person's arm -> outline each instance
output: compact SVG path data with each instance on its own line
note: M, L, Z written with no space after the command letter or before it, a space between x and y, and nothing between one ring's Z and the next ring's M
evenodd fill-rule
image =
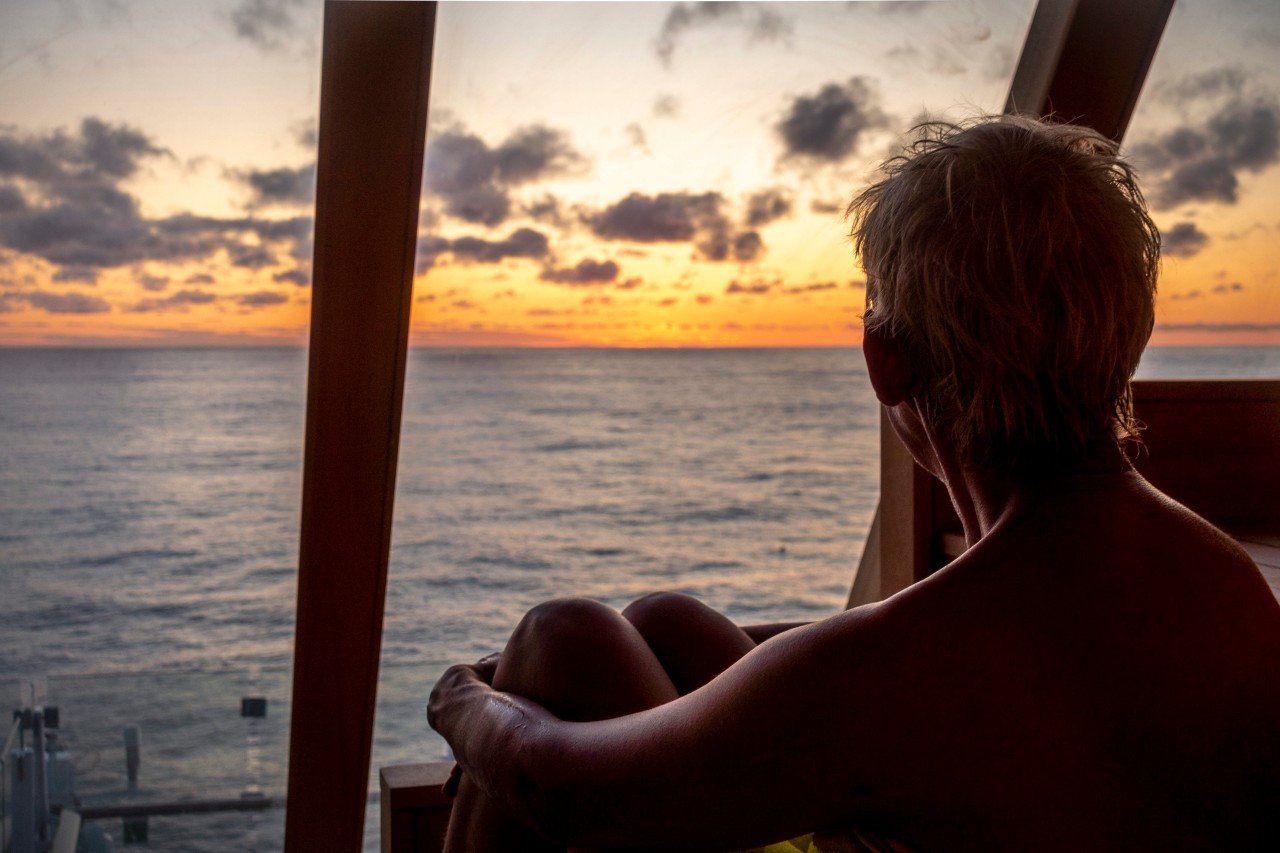
M780 634L790 630L812 624L812 622L781 622L746 626L740 626L742 631L748 635L755 643L759 644Z
M858 635L870 632L874 621L865 613L843 615L782 636L759 647L706 686L666 705L622 718L588 723L564 723L535 703L491 689L476 667L451 667L432 693L429 721L450 743L468 776L510 814L564 844L612 846L740 846L799 834L848 819L874 799L895 739L890 727L902 718L885 701L889 679L877 676L877 645L869 635L865 653L857 653ZM877 731L876 739L854 737L857 731Z

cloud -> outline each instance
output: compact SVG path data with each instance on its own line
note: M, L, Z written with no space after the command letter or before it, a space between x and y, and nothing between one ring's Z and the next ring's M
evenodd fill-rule
M52 282L77 282L91 284L98 284L99 271L89 267L74 267L68 266L57 270L52 276Z
M823 282L792 286L784 289L783 292L789 295L794 295L832 290L837 288L837 283L829 281Z
M1162 254L1178 258L1189 258L1200 252L1209 242L1208 235L1201 231L1195 223L1189 221L1175 224L1168 232L1161 232L1161 248Z
M1163 102L1180 106L1191 100L1210 99L1225 95L1239 96L1242 92L1248 76L1239 68L1227 66L1209 70L1161 85L1156 86L1154 94Z
M516 185L551 177L582 174L590 167L587 158L571 146L566 133L540 125L519 128L493 152L497 182L506 185Z
M570 145L567 133L540 125L519 128L504 142L492 149L480 138L461 129L445 130L432 136L428 144L425 178L428 194L443 198L447 213L465 221L492 227L502 223L509 216L512 206L510 194L513 187L549 178L583 174L589 169L590 161Z
M297 10L309 8L306 0L242 0L230 13L230 21L237 36L266 51L275 51L284 48L289 41L304 33L304 28L297 18Z
M1212 287L1208 292L1198 289L1170 294L1168 298L1173 301L1184 301L1200 299L1210 295L1227 295L1244 291L1244 285L1237 281L1228 283L1220 283Z
M233 266L254 270L258 270L276 264L276 257L261 245L232 245L227 247L230 260Z
M664 193L652 196L634 192L600 212L585 215L584 220L595 235L603 239L647 243L667 243L690 242L702 258L711 261L737 260L745 262L756 259L763 251L763 243L755 231L736 231L724 211L725 199L720 193Z
M210 284L214 282L213 276L203 273L198 273L188 276L184 281L185 284Z
M26 301L31 307L53 314L89 314L106 313L111 310L110 304L101 298L81 293L56 293L44 291L32 291L24 293L10 295L9 299Z
M40 183L56 198L70 199L91 196L117 181L134 175L145 159L169 154L168 150L157 146L142 132L127 125L111 125L95 117L86 117L81 122L78 133L70 135L60 130L41 136L22 136L11 126L0 131L0 178L18 178ZM5 207L12 209L20 194L11 188Z
M243 307L256 308L278 305L288 301L288 297L281 293L270 291L259 291L254 293L243 294L236 298L236 303Z
M233 172L233 176L250 190L251 196L248 205L250 209L274 205L309 205L314 199L316 165L312 163L296 168L281 168L266 170L252 170Z
M855 77L843 84L829 83L815 94L796 97L788 107L784 116L775 127L784 144L784 159L799 158L831 163L840 162L855 152L863 136L869 132L889 127L890 119L880 108L879 99L867 78Z
M315 117L295 122L290 128L295 141L300 147L307 149L315 149L318 144L318 121Z
M639 123L633 122L624 127L624 133L630 146L637 149L646 154L651 153L647 143L647 138L643 128Z
M658 96L654 101L652 107L652 113L654 117L659 118L671 119L679 116L681 111L680 102L676 96L668 94L664 94Z
M1158 209L1168 209L1189 202L1197 201L1230 204L1237 203L1240 172L1259 172L1280 161L1280 105L1272 98L1247 99L1236 97L1219 108L1205 122L1180 127L1148 141L1134 145L1131 158L1153 185L1153 205Z
M619 266L612 260L601 262L588 258L581 261L574 267L555 269L545 269L538 278L546 281L573 286L591 286L605 284L616 280L620 271Z
M451 242L450 249L455 257L483 263L495 263L507 258L523 258L538 259L545 258L549 253L549 246L546 236L529 228L520 228L503 240L489 241L472 237L459 238Z
M740 283L735 280L730 282L725 291L725 294L743 294L760 295L768 293L772 290L773 284L761 281L757 281L746 285Z
M758 232L754 231L747 231L736 234L732 239L731 248L733 260L743 263L752 262L758 259L764 252L764 244Z
M535 221L542 222L559 227L566 227L566 218L561 203L556 197L550 194L546 195L525 205L524 213Z
M746 26L749 43L786 40L793 32L793 22L761 4L732 2L700 2L696 3L678 3L669 11L654 45L656 53L664 66L669 67L679 41L685 33L691 30L713 25Z
M1244 289L1244 284L1237 282L1226 282L1220 284L1216 284L1205 292L1197 287L1178 293L1170 293L1168 297L1170 301L1181 302L1192 300L1198 300L1211 294L1217 296L1225 296L1229 293L1238 293Z
M208 304L216 301L218 297L214 294L196 289L183 289L163 298L152 298L141 300L126 310L135 313L147 313L172 311L185 312L189 306Z
M724 219L720 209L724 198L718 193L710 192L697 195L686 193L663 193L653 197L634 192L600 213L589 217L587 223L595 234L601 238L637 242L684 242L692 240L696 232L707 223L715 223Z
M747 197L747 207L746 224L750 227L755 228L762 227L776 220L790 215L793 204L790 195L786 190L779 188L763 189Z
M279 283L288 282L300 287L304 287L310 285L310 273L303 269L291 269L277 273L272 276L273 281Z
M159 156L171 156L167 149L157 146L142 132L128 125L111 125L95 117L85 117L74 135L60 130L41 136L23 135L11 126L0 130L0 178L21 179L41 184L43 190L54 198L80 200L93 197L108 203L120 204L120 199L103 197L102 191L112 189L117 181L134 175L146 159ZM13 209L17 189L11 187L6 207Z
M83 120L74 134L61 130L42 135L25 134L13 128L0 128L0 245L72 270L115 268L147 261L178 262L199 259L223 250L243 263L260 264L265 244L282 244L296 256L310 255L311 217L274 220L252 218L221 219L184 213L160 219L145 218L135 197L119 187L123 181L136 174L147 160L170 154L139 130L90 117Z
M432 268L439 255L450 253L458 260L486 264L497 263L507 258L545 259L550 253L548 240L544 234L528 228L519 228L503 240L490 241L475 237L463 237L452 240L431 235L422 235L418 240L416 272L420 274Z
M11 185L0 185L0 215L20 212L26 208L27 204L24 196L19 188Z
M763 242L756 231L737 231L724 211L725 199L718 191L696 194L684 192L648 196L638 192L634 192L600 212L585 215L584 220L594 234L602 239L647 243L668 243L691 242L702 258L712 261L736 260L742 262L754 261L763 251Z

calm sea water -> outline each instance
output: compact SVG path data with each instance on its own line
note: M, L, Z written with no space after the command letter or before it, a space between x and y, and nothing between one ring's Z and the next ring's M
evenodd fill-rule
M581 593L620 606L645 590L688 590L742 621L811 619L841 608L878 495L878 417L858 349L813 350L417 350L410 354L384 640L384 659L374 764L438 759L443 745L425 728L425 693L443 666L498 649L524 609L551 596ZM111 799L125 784L119 730L134 722L144 726L144 784L152 794L188 792L222 796L252 786L283 794L305 378L302 350L0 350L0 697L15 705L34 690L62 708L64 740L74 752L81 793ZM153 820L152 849L269 849L279 846L281 820L278 814ZM1280 348L1150 350L1140 376L1279 376ZM269 718L250 722L237 716L241 695L267 695Z

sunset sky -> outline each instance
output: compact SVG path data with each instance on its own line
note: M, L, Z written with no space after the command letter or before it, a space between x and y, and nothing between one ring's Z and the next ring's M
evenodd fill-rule
M414 344L682 346L852 345L858 342L863 282L840 219L844 206L909 127L924 116L954 119L1002 108L1035 0L940 0L878 3L444 3L436 34L426 177L411 335ZM308 320L310 243L320 63L321 4L308 0L6 0L0 8L0 346L305 344ZM1124 146L1141 174L1166 245L1156 343L1280 344L1280 9L1274 0L1178 0Z

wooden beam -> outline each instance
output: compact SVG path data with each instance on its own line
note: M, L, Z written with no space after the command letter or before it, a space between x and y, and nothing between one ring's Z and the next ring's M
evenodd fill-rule
M877 511L879 559L879 598L886 598L927 576L934 568L931 561L934 521L932 492L935 479L916 463L891 426L886 408L881 405L881 500Z
M359 851L362 846L393 505L436 3L334 2L325 5L310 343L285 851Z
M1010 89L1004 112L1039 116L1052 115L1059 120L1089 126L1118 142L1124 135L1173 4L1173 0L1039 0Z

